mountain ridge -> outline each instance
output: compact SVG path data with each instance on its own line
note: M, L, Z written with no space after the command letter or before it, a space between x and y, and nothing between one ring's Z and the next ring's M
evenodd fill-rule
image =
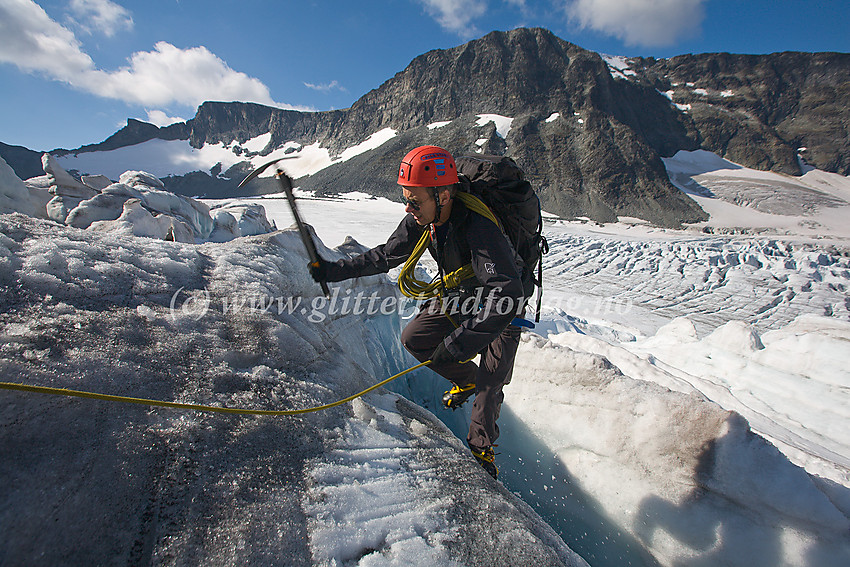
M271 135L260 156L289 145L294 153L318 141L332 159L380 130L392 128L397 137L362 156L334 163L299 180L301 187L323 193L340 193L355 190L388 197L398 192L391 174L408 148L425 143L440 144L456 154L480 152L511 155L526 171L547 210L565 217L587 217L604 223L622 216L637 217L667 227L706 219L706 213L671 184L661 159L682 150L705 149L744 166L794 175L802 173L799 155L814 167L850 175L850 144L846 124L850 122L850 110L841 104L850 98L850 54L788 52L768 55L688 54L667 59L623 58L616 68L607 58L563 40L544 28L520 29L505 32L496 31L454 48L431 50L413 59L405 68L343 110L301 112L239 102L204 102L191 120L161 128L130 119L127 126L103 142L59 154L104 151L153 139L187 140L194 149L217 143L225 145ZM180 192L209 194L202 185L216 182L219 193L228 194L251 165L247 163L231 170L210 164L210 173L179 181ZM477 118L486 113L514 119L504 139L493 124ZM452 121L448 127L428 128L437 121Z

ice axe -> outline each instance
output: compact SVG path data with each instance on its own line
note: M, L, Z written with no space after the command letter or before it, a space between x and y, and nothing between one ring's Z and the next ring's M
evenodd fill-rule
M298 211L292 185L292 179L279 167L277 167L276 177L278 178L285 194L302 240L306 249L311 265L318 267L320 260L316 247L311 234L302 219ZM260 166L253 171L239 184L237 188L241 188L259 175L272 165L277 163L283 159L290 159L287 157L274 159ZM330 296L330 291L326 282L321 280L320 285L326 298Z

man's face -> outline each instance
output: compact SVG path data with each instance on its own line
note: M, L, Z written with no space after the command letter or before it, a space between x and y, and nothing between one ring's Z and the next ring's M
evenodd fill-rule
M418 225L425 226L434 221L436 214L436 203L433 197L433 193L431 188L419 187L402 187L403 191L403 196L407 203L405 211L413 215Z

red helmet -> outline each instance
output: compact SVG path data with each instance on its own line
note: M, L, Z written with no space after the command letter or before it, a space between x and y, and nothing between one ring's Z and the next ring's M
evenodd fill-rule
M418 147L412 150L404 157L400 166L398 184L403 186L414 187L436 187L450 185L458 182L455 160L449 152L438 146L427 145Z

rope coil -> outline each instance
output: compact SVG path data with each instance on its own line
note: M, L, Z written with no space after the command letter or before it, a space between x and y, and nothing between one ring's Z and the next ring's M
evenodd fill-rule
M398 286L403 295L418 300L426 300L440 295L441 286L450 289L459 286L461 282L475 276L472 265L468 264L446 275L441 279L438 275L429 283L416 279L414 274L415 268L431 241L431 234L430 230L425 230L408 259L403 266L398 279ZM473 195L464 192L460 192L455 195L468 209L485 217L501 228L501 224L485 203Z

